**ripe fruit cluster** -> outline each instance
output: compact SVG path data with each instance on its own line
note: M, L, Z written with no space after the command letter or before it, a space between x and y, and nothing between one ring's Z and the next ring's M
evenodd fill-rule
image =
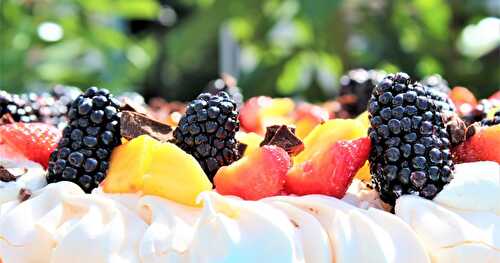
M71 104L68 115L70 123L63 131L63 136L59 143L57 148L51 155L50 159L47 179L49 183L61 181L71 181L78 184L84 191L89 192L99 184L105 177L111 152L116 146L120 144L120 104L106 89L98 89L94 87L88 89L85 93L77 97Z
M226 92L221 92L216 95L212 95L208 93L202 93L194 100L188 104L185 115L180 119L178 127L174 131L174 143L182 149L195 157L198 161L207 175L212 179L220 167L230 164L240 158L238 150L238 143L235 138L235 134L239 129L238 113L236 104Z
M372 141L373 147L369 158L373 184L383 200L391 204L400 196L404 194L413 194L432 199L452 178L453 163L451 157L449 136L445 126L444 119L449 108L440 95L436 96L434 92L417 82L413 82L405 72L387 75L377 86L374 90L368 105L370 123L369 136Z

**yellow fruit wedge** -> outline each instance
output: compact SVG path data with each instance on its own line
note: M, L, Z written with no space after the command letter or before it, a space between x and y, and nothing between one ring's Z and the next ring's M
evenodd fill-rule
M196 206L196 198L201 192L211 190L213 186L199 164L194 158L172 143L164 143L153 149L153 161L148 173L144 175L143 190L143 194L156 195L187 205Z
M369 115L368 111L365 111L356 117L355 120L356 120L360 121L363 125L363 126L367 131L370 126Z
M148 195L154 195L162 197L187 205L196 206L196 199L199 193L212 189L212 185L208 178L199 164L194 158L175 145L170 143L162 143L154 139L147 135L143 135L129 141L118 147L113 151L108 172L106 178L102 184L104 192L113 193L142 193Z
M142 189L143 175L148 172L148 170L152 162L152 153L151 149L159 142L149 136L142 135L115 148L112 153L109 167L106 178L102 184L103 189L105 192L116 193L127 193L140 191Z
M299 120L298 120L295 125L296 127L296 134L300 139L304 139L319 123L315 120L310 118L303 118Z
M352 140L366 136L367 131L359 121L351 119L332 119L318 125L308 134L304 140L305 149L294 158L294 163L301 163L312 158L315 153L320 152L323 147L329 147L339 140Z
M355 176L355 178L366 182L370 182L371 178L370 170L369 166L369 162L367 160L364 165L359 169Z
M236 139L240 142L248 146L245 150L244 155L245 156L247 156L256 150L260 147L260 143L263 141L263 137L253 132L248 133L242 132L238 132L236 135Z

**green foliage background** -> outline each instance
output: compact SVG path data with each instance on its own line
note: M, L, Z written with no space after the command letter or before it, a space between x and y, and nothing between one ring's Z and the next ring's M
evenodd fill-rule
M477 24L482 18L499 16L499 2L488 0L471 1L459 0L350 0L182 0L178 1L132 0L0 0L0 88L16 92L43 88L56 83L74 85L84 88L95 85L118 91L135 90L150 96L162 96L168 99L186 100L196 95L207 83L218 76L218 34L221 27L229 28L241 46L242 69L239 84L246 96L265 94L276 96L301 96L313 100L323 100L335 94L340 75L348 69L358 67L383 69L389 72L404 70L417 79L433 73L440 73L453 85L467 86L482 97L487 96L500 88L500 40L481 55L467 55L460 51L460 35L466 26ZM44 42L37 34L37 27L46 20L59 24L64 30L64 38L55 42ZM132 20L146 21L151 26L133 35L127 22ZM176 23L160 23L162 15L169 14L172 19L172 9ZM500 34L500 30L493 30L487 34Z

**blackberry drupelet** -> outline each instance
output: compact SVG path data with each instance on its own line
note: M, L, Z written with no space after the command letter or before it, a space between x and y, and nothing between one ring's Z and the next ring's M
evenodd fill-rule
M26 99L14 94L9 94L8 92L0 90L0 118L5 114L9 113L12 117L14 121L19 122L26 122L26 123L39 121L39 120L33 109L29 103Z
M239 130L238 114L234 100L230 98L228 94L224 92L220 92L216 95L212 95L208 93L202 93L194 100L188 104L185 115L180 119L178 127L173 131L174 143L197 159L203 169L211 180L221 166L226 166L239 159L238 144L234 134Z
M243 96L241 92L239 87L237 87L237 82L235 78L228 74L221 74L221 77L217 79L210 82L206 88L205 92L210 94L215 95L222 91L227 93L234 101L239 108L243 103Z
M369 159L373 186L380 194L382 200L393 205L398 197L405 194L415 194L431 200L451 179L454 167L451 157L449 136L445 127L446 117L446 106L433 99L432 91L417 82L413 82L406 73L388 74L376 87L368 103L369 117L371 125L368 132L373 144Z
M379 81L384 77L384 73L376 70L355 69L350 71L341 77L340 82L341 87L340 89L338 101L342 104L342 108L346 110L352 116L358 115L366 110L366 106L372 91Z
M108 90L93 87L88 89L85 93L77 97L71 104L68 114L69 120L69 124L63 131L63 135L56 149L51 155L49 162L47 181L51 183L62 181L71 181L78 184L84 191L88 193L97 186L105 177L111 152L116 146L120 144L120 102L111 95Z
M434 74L424 78L421 82L421 84L429 88L431 88L441 92L445 94L449 94L450 90L447 80L442 77L442 76L438 74Z

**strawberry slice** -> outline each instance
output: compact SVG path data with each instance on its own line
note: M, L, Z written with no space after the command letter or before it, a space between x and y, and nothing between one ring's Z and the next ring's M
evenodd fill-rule
M480 127L473 136L469 138L464 142L460 144L452 149L453 156L456 163L472 162L481 161L494 161L500 164L500 152L497 145L500 145L500 124L492 126L488 127Z
M53 126L47 124L37 123L12 123L14 124L0 125L0 140L7 145L30 160L39 163L47 169L50 154L54 151L61 135L61 132Z
M320 152L312 156L312 158L304 161L293 166L288 173L285 188L286 192L299 195L316 194L322 194L340 198L344 196L356 173L364 164L368 158L371 147L371 143L370 138L367 137L349 141L338 141L331 146Z
M220 194L231 195L235 195L247 200L257 200L262 198L281 194L284 188L286 175L291 163L290 158L286 151L279 147L270 145L266 145L261 147L244 157L228 166L220 168L214 178L216 189Z

